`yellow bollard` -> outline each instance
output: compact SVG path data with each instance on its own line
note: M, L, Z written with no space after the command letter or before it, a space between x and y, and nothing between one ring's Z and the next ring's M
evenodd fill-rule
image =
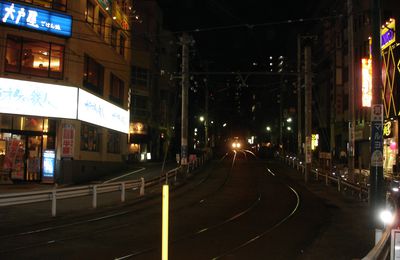
M168 231L169 219L168 221L169 213L169 186L167 185L163 185L162 194L162 260L168 260Z

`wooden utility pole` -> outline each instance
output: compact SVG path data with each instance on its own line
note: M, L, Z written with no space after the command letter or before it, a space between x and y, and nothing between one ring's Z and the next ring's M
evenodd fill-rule
M305 73L304 77L305 81L305 183L307 183L311 172L312 160L311 144L312 134L312 82L311 59L311 46L309 42L306 42L304 51L305 61Z
M350 176L352 180L354 180L355 148L355 88L354 83L355 85L354 68L354 46L353 7L352 0L347 0L348 18L348 64L348 79L349 93L348 97L349 111L348 136L349 136L348 155L348 171Z
M189 47L190 39L187 33L183 33L181 40L182 48L182 86L181 93L182 97L181 106L181 165L183 168L184 172L186 172L186 168L188 164L188 102L189 80Z
M302 149L302 97L301 82L301 59L302 55L301 40L301 35L298 35L297 38L297 90L297 114L298 118L297 127L297 157L301 159Z

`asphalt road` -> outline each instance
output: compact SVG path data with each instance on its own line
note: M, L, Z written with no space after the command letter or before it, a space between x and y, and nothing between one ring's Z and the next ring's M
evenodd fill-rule
M245 158L241 152L237 156L229 155L218 161L211 162L206 169L180 181L180 185L171 186L170 209L170 234L169 259L295 259L304 258L304 253L315 241L326 227L331 224L331 208L327 203L289 175L286 168L276 162L256 160L249 155ZM108 206L79 215L72 214L45 222L29 225L29 215L19 228L3 228L0 237L0 259L161 259L161 195L155 190L144 200ZM328 254L325 259L330 259Z

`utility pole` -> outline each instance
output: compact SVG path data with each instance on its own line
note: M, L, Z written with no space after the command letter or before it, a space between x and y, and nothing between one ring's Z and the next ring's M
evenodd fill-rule
M348 132L349 136L348 155L348 170L350 178L354 180L354 176L355 142L355 90L354 83L355 85L354 68L354 47L353 14L353 7L352 0L347 0L348 22L348 68L348 73L349 81L348 79L349 91L348 99L349 109L349 117Z
M189 47L190 39L187 33L183 33L182 38L181 36L182 52L182 90L181 94L182 98L181 105L181 165L183 168L183 172L185 172L188 164L188 102L189 80Z
M301 79L301 59L302 55L301 42L301 35L298 35L297 38L297 90L297 112L298 116L297 131L297 157L301 159L302 149L302 100Z
M208 83L207 78L204 78L205 88L205 111L204 122L205 140L205 147L206 149L209 147L208 142L208 114L209 98L209 94Z
M312 86L311 55L311 45L310 40L307 40L304 51L305 61L305 73L304 77L305 81L305 183L307 183L310 175L312 163L311 142L312 136Z
M377 233L383 228L377 217L380 210L384 208L385 204L383 169L383 107L382 94L381 47L380 26L381 28L380 0L371 0L371 16L372 42L371 46L372 58L372 95L371 118L371 152L370 175L370 190L369 199L372 212L372 216L374 216L374 222Z

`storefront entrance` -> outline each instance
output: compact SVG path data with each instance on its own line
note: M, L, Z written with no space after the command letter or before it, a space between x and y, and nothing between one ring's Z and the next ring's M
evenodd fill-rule
M0 170L3 174L8 173L11 179L17 181L19 180L24 181L41 181L41 167L43 144L43 135L6 133L0 133Z

